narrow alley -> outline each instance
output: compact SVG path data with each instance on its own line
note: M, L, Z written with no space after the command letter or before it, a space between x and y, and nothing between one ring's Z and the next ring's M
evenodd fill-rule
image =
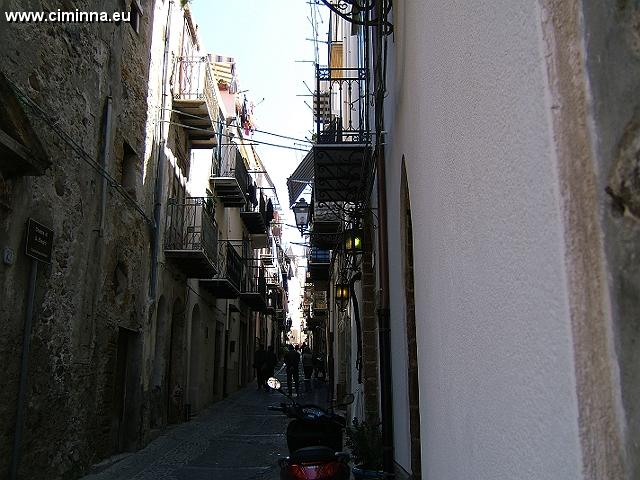
M0 0L0 478L10 480L345 480L349 477L394 480L640 480L640 0ZM299 364L307 382L315 377L323 386L297 399L340 406L340 414L295 404L282 407L293 420L267 407L285 400L278 392L257 390L256 384L285 364Z
M283 394L273 391L257 390L255 383L251 383L223 400L203 410L189 421L170 427L141 451L119 455L94 466L91 473L81 480L254 480L279 480L278 459L287 455L285 431L288 420L282 413L270 411L266 407L288 400ZM325 406L327 391L326 386L316 385L311 392L294 397L297 401ZM277 375L282 382L286 382L286 375Z

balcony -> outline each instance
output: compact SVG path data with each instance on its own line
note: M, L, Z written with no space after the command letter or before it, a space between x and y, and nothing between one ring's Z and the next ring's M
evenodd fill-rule
M317 202L363 202L368 195L372 179L372 153L368 113L368 91L367 84L368 68L323 68L317 67L316 76L317 83L314 97L314 105L318 105L316 117L316 142L312 147L314 167L314 194ZM320 106L329 103L328 109Z
M254 210L245 206L245 208L241 209L240 215L248 231L252 235L259 235L266 236L267 232L267 225L265 217L265 213L258 210Z
M213 77L208 57L178 57L175 66L176 70L174 74L178 85L174 85L173 110L177 112L179 124L184 125L184 129L192 149L212 149L216 143L216 125L219 119L219 107L213 87Z
M275 286L280 285L280 282L279 277L277 273L269 273L265 276L268 287L269 286Z
M265 243L270 220L273 216L273 207L270 199L262 193L262 189L255 186L251 177L249 175L248 180L248 194L247 201L241 210L240 215L249 233L261 237L259 240L261 244ZM263 248L268 245L262 245L256 248ZM271 212L271 217L268 216Z
M239 298L242 285L242 278L244 265L241 257L230 241L226 240L219 240L218 272L213 278L203 279L200 280L200 286L208 291L217 298L230 299Z
M262 312L266 311L267 305L267 295L266 280L263 269L258 266L256 260L250 259L246 265L246 273L242 284L242 288L240 294L240 299L254 311Z
M282 291L278 285L269 284L267 280L267 303L265 312L269 314L275 315L275 313L278 308L282 309Z
M210 182L215 196L222 202L225 207L245 207L247 200L248 183L249 175L243 157L236 146L231 146L227 151L227 155L218 163L214 163Z
M341 241L342 224L340 210L341 205L337 205L317 202L314 199L313 206L313 212L311 220L311 233L310 237L311 245L326 249L332 248Z
M178 202L174 199L170 199L167 207L164 238L164 249L165 257L184 273L188 278L206 278L217 274L217 228L214 217L212 199L196 197L194 198L187 198L182 202Z
M329 280L331 259L329 250L312 246L309 250L307 269L307 273L309 274L309 280L313 282L324 281Z

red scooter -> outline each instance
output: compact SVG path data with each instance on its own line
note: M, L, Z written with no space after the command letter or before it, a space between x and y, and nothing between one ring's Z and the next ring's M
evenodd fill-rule
M269 406L268 410L284 412L291 420L287 427L286 437L289 456L279 461L280 473L280 480L349 480L350 476L349 462L350 458L347 453L342 452L342 432L346 425L345 418L332 412L335 407L347 405L353 402L353 394L348 395L345 402L339 405L335 405L326 410L316 405L308 404L302 405L286 395L281 389L281 385L278 379L272 377L267 382L270 387L280 392L289 398L289 402L282 403L278 406Z

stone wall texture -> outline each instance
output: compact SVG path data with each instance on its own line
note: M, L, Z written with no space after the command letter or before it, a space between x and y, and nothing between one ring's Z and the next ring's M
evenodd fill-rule
M26 221L29 216L54 229L53 263L39 264L28 374L28 384L19 478L74 478L93 462L125 448L133 448L142 440L145 395L139 380L142 361L141 334L146 308L150 224L134 205L145 189L154 188L142 183L142 163L134 188L129 189L129 198L122 194L123 162L127 154L134 165L143 153L147 110L146 99L153 2L141 2L146 8L137 34L129 23L43 23L3 24L0 28L0 69L14 86L23 109L53 165L40 177L3 178L3 200L0 204L0 248L9 247L17 253L14 265L0 264L0 317L4 332L0 339L0 362L5 380L0 393L0 471L8 472L12 448L30 259L23 254ZM29 10L127 11L130 3L117 0L105 1L29 1ZM105 140L105 113L107 97L112 97L112 136ZM97 170L106 141L112 150L106 164L107 180ZM124 379L116 357L126 351L129 368ZM102 188L107 188L104 230L100 233ZM24 9L23 2L4 0L0 5L7 10ZM124 413L119 410L123 385L127 387L127 407ZM128 426L124 432L118 425L125 420Z
M637 346L640 341L640 265L638 261L640 254L640 95L640 4L629 0L619 0L614 2L583 1L584 42L586 70L590 89L591 141L595 159L597 200L606 260L607 275L606 280L611 305L610 312L613 321L614 355L617 361L621 408L620 421L624 435L625 479L640 479L640 409L638 403L640 392L640 351Z

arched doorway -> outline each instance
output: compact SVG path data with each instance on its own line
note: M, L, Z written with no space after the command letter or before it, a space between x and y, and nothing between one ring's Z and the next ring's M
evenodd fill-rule
M189 375L189 402L193 410L197 411L200 403L199 394L201 390L200 385L202 378L202 350L203 338L201 324L199 305L195 304L193 308L191 318L191 337L190 352Z
M412 478L417 480L421 479L421 454L420 431L419 388L418 364L415 309L414 275L413 236L410 197L404 159L403 156L401 186L401 210L403 258L403 271L405 291L405 301L406 331L408 359L408 394L410 430L410 441Z
M185 369L184 340L185 307L182 300L179 298L174 301L172 310L171 325L171 335L170 335L167 373L168 383L166 392L167 394L167 423L175 423L181 421L184 402L184 394L185 384L184 373Z

